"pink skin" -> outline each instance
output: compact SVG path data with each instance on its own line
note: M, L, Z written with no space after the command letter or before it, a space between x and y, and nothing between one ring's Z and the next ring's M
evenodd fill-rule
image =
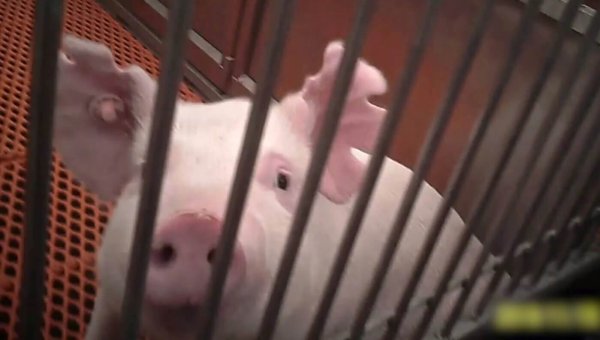
M172 218L165 223L159 226L153 241L147 281L146 291L147 301L153 304L172 307L197 306L205 302L211 265L215 255L215 250L221 231L221 221L212 216L202 216L190 213L185 213ZM225 294L239 285L244 277L245 273L245 255L240 245L236 244L225 289Z
M88 340L116 338L135 223L135 211L139 199L156 84L155 80L137 66L117 67L107 46L67 36L63 41L65 53L60 55L54 144L64 162L80 181L101 198L117 202L106 229L98 256L99 289L91 321L85 333ZM248 99L238 98L205 104L178 102L163 184L142 313L142 332L150 339L196 339L194 330L200 318L200 308L206 300L211 254L218 240L251 104ZM306 79L301 89L286 96L270 110L237 238L232 262L218 314L215 339L253 339L261 320L278 267L316 139L319 135L337 71L344 49L339 41L326 46L321 69ZM365 169L369 151L374 142L386 110L372 104L368 98L386 92L387 82L377 68L359 60L344 109L292 275L274 339L303 340L331 267ZM372 274L393 222L393 217L411 176L409 169L387 158L332 310L325 338L348 329ZM431 186L424 185L372 317L373 322L384 320L394 308L441 198ZM418 295L430 294L463 223L459 216L453 212L429 268L420 285ZM482 246L475 241L467 253L472 254ZM369 339L381 338L374 333Z
M133 225L130 214L139 195L139 176L143 165L156 84L145 72L135 65L124 68L117 67L107 46L65 36L60 62L57 104L60 117L55 125L54 142L64 161L80 180L104 199L118 199L118 206L103 241L99 270L103 288L115 306L119 303ZM195 106L179 103L165 179L164 202L158 212L159 221L154 239L152 261L148 272L145 303L164 311L193 305L201 306L205 299L210 270L208 257L220 234L218 218L223 214L244 126L244 115L248 102L232 100L221 104ZM224 305L234 300L236 308L230 312L240 314L238 325L256 317L255 306L264 301L276 269L288 226L299 196L310 151L320 131L326 106L344 49L341 42L333 42L326 47L321 70L308 78L300 91L290 94L272 109L257 164L254 193L248 201L249 210L242 220L223 300ZM386 92L387 84L382 74L362 59L357 66L345 109L320 188L320 193L340 207L349 201L360 185L360 178L365 166L350 153L353 147L368 150L372 145L385 110L370 103L368 97ZM298 264L299 272L310 281L315 274L309 260ZM287 176L287 188L277 187L280 173ZM103 317L99 317L92 326L104 324ZM310 289L311 283L299 284L300 289ZM306 314L292 307L289 313ZM101 329L96 335L89 338L103 338ZM203 109L203 114L190 111ZM165 242L171 247L162 249Z

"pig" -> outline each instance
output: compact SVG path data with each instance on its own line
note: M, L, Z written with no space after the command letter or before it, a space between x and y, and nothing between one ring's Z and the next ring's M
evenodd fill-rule
M152 110L157 82L138 65L118 67L109 48L102 44L65 34L59 56L56 105L53 143L63 162L83 185L102 199L115 202L114 210L105 230L97 256L98 290L86 339L108 339L118 336L124 291L149 135ZM178 99L153 237L141 317L141 332L149 339L195 339L214 255L252 101L248 98L236 97L212 103L194 103ZM302 88L270 106L267 121L217 317L214 339L249 339L255 337L269 296L312 153L344 49L342 41L332 41L325 48L321 70L306 78ZM380 70L359 58L339 125L314 204L274 334L274 339L299 339L305 337L321 295L368 163L373 145L386 110L371 103L368 98L387 92L388 83ZM324 338L338 338L347 334L368 286L412 173L410 169L390 158L386 158L363 223L324 331ZM364 339L373 339L381 335L403 291L442 197L431 185L423 183L404 235L376 303ZM420 297L431 294L464 226L461 217L452 209L417 292ZM457 274L465 277L483 246L473 237ZM400 338L408 337L419 319L423 308L410 311L399 334ZM437 327L444 321L456 295L455 291L444 299L433 323ZM476 287L476 297L490 275L485 275Z

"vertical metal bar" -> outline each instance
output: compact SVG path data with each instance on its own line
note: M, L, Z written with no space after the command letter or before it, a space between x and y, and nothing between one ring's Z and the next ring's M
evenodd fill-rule
M539 10L542 0L534 0L528 2L526 9L522 15L517 31L511 42L507 59L501 71L494 91L470 138L469 144L453 174L441 204L431 225L432 234L439 233L445 222L452 205L462 189L466 176L481 145L481 141L486 133L492 118L497 111L498 104L514 70L517 61L523 49L524 44L533 26L535 16ZM450 263L446 267L431 299L425 306L426 310L417 328L413 337L418 340L424 336L459 262L473 233L473 224L467 224L450 258Z
M257 91L254 98L236 170L235 178L229 194L229 199L223 224L223 231L219 241L209 283L208 300L204 308L203 317L198 339L208 340L212 338L221 298L237 235L240 221L246 201L249 185L254 173L254 169L273 92L280 70L285 44L291 25L296 0L279 0L275 4L271 31L266 49L266 54L257 85Z
M566 157L576 134L583 122L586 114L594 102L595 94L584 100L581 106L577 108L575 117L569 123L568 128L561 134L558 145L554 151L542 179L541 184L528 208L524 217L517 227L514 235L509 242L509 246L485 292L477 307L477 313L481 313L488 304L496 290L506 269L513 259L514 251L525 234L537 210L541 204L551 183L554 179L562 162ZM526 164L507 206L500 221L493 230L491 240L502 232L501 226L507 225L525 186L532 172L530 171L534 166L557 119L563 104L551 108L550 113L543 123L536 137L533 149L525 163ZM575 69L570 71L566 80L561 88L565 93L561 92L555 103L564 104L575 80L585 61L577 58L574 63ZM512 292L516 288L515 284L519 282L521 275L515 275L508 286L508 292ZM597 82L600 86L600 62L594 73L596 79L591 83ZM543 235L543 230L539 230L539 234ZM594 88L592 93L596 93L597 88ZM577 56L584 59L582 54Z
M600 185L596 188L595 193L596 201L591 201L588 207L584 211L583 215L585 219L585 224L582 225L578 232L573 234L570 239L574 240L574 243L568 243L567 245L572 245L577 248L574 250L575 256L575 260L581 260L589 249L589 245L592 244L597 234L597 229L600 224L600 209L598 206L598 201L600 198ZM563 261L557 261L554 271L557 272L562 270L568 257L568 253L566 250ZM597 165L596 171L600 171L600 164ZM570 251L570 248L566 249Z
M486 1L483 9L476 22L473 33L468 42L460 63L451 80L448 92L438 111L436 119L428 133L425 145L420 154L418 162L397 215L393 226L375 271L375 276L363 299L351 330L351 339L361 338L366 323L374 305L398 245L402 238L406 226L425 176L428 171L453 111L454 106L462 89L475 56L478 50L493 8L494 1Z
M20 296L19 330L21 339L41 339L41 329L43 324L45 255L47 247L48 201L51 176L52 136L53 131L56 85L58 50L61 39L63 8L63 1L59 0L36 1L31 93L31 106L29 116L30 127L28 133L27 160L26 203L24 239L24 259L23 263Z
M599 28L600 16L596 15L586 34L586 38L582 42L565 80L561 85L558 95L552 104L548 115L544 120L535 138L533 145L521 174L518 178L505 208L492 226L492 240L498 236L502 230L501 226L507 225L532 172L530 171L534 166L543 150L544 145L556 123L557 119L567 100L580 73L592 47ZM504 256L476 312L480 313L487 304L509 263L511 263L513 254L520 241L525 235L527 228L545 197L545 193L557 173L557 169L566 155L576 133L582 123L587 110L577 111L577 115L571 121L568 129L563 132L560 138L559 146L552 155L551 166L547 166L542 182L533 202L528 209L523 220L516 229L515 236L511 238L506 256ZM506 292L512 292L521 279L522 270L517 270L514 274ZM534 249L542 239L544 230L540 229L536 237ZM587 108L592 104L594 98L590 96Z
M554 267L554 271L558 271L562 270L569 256L569 252L573 247L577 247L579 242L586 236L585 233L586 226L589 225L590 221L586 219L585 221L581 221L579 231L584 233L583 237L575 233L571 233L562 248L558 250L556 255L551 255L557 259ZM583 204L585 195L580 195L577 200L577 202L573 205L570 216L574 216L579 208L577 204ZM600 182L593 192L594 196L597 200L600 199ZM589 179L588 184L597 180L597 173L592 172ZM591 201L588 209L583 210L586 215L593 210L593 205L594 201ZM595 171L600 171L600 160L596 165ZM581 251L581 244L578 250ZM545 263L546 267L549 264Z
M559 111L563 108L572 89L572 85L574 84L581 73L587 57L595 44L596 37L600 28L600 12L596 12L582 42L581 43L570 69L567 73L567 80L562 83L557 99L552 107L550 116L557 115ZM537 234L532 244L531 248L535 251L542 241L544 235L543 230L544 226L550 225L556 216L562 198L565 197L566 192L570 186L569 183L565 183L562 194L551 197L556 201L549 206L553 207L547 215L543 222L540 224L541 228ZM509 291L513 291L519 283L524 272L521 270L513 275ZM575 169L571 169L572 174L568 182L575 180ZM556 173L556 172L546 166L547 172L551 172ZM524 264L521 268L526 269L528 260ZM577 156L578 159L584 156ZM535 258L531 255L530 259ZM528 224L529 220L524 223ZM546 185L541 186L546 187Z
M422 58L432 31L432 27L442 0L430 0L420 29L413 43L404 71L398 81L399 87L384 121L366 173L363 186L356 201L333 265L320 303L317 312L314 317L306 339L317 339L321 337L327 318L352 250L382 166L398 124L403 116L406 103L413 87L414 79L421 64Z
M584 190L587 182L583 180L579 181L579 185L573 185L582 174L578 171L588 155L586 146L593 145L597 132L600 128L600 112L597 112L598 118L594 122L593 127L588 134L585 139L584 147L577 151L576 161L570 166L568 179L563 183L558 195L556 195L553 204L550 205L551 208L541 224L542 226L551 225L555 220L559 221L557 234L561 236L568 225L567 221L572 215L579 205L583 203L571 198ZM531 283L533 284L537 283L547 265L541 265L533 271ZM540 235L533 243L534 250L541 241ZM576 201L574 205L569 205L564 202ZM573 207L568 209L561 209L562 206ZM579 195L582 200L587 195ZM543 262L547 261L547 257L544 256ZM599 89L596 89L597 96ZM593 176L590 181L594 180ZM587 176L582 177L587 179Z
M374 0L361 0L358 7L358 13L351 32L346 42L346 47L337 73L329 103L325 112L324 122L313 152L306 177L286 242L283 254L265 312L260 327L258 339L265 340L270 339L273 335L281 307L302 240L307 221L312 209L313 203L337 128L339 122L354 73L361 48L378 1Z
M554 66L567 34L582 0L571 0L565 9L561 17L559 30L555 36L549 52L547 53L540 73L534 84L528 97L516 121L511 127L511 133L506 144L503 149L499 160L492 175L488 181L483 192L479 197L471 215L467 220L473 230L481 223L486 208L491 198L491 194L496 188L525 125L531 116L532 110L539 96L545 88L547 79ZM462 311L487 258L490 253L491 243L488 237L474 267L471 272L469 277L461 288L461 292L453 308L447 321L442 330L441 335L447 337L452 331Z
M537 256L544 256L536 253L540 252L544 252L544 248L543 244L544 240L544 229L540 228L537 233L536 240L531 245L532 254L528 256L512 275L509 286L507 288L507 293L512 294L519 285L529 267L534 264L534 262L538 260ZM567 193L568 188L578 187L573 185L577 177L581 175L580 172L584 157L583 150L580 150L581 152L578 157L578 161L574 163L570 170L569 180L565 181L561 195L554 196L556 199L554 204L552 204L555 210L551 211L547 216L543 223L540 224L541 227L549 225L553 222L556 211L560 210L560 205L568 201L569 197ZM541 266L534 272L530 284L534 284L540 278L542 273L540 270L546 266ZM565 228L561 228L555 235L561 235L565 236L566 231ZM563 222L565 227L571 224L566 222L569 216ZM596 128L600 128L600 124L598 124ZM556 168L552 171L557 173ZM585 188L581 185L580 190ZM564 151L566 156L567 152L566 149Z
M586 223L583 225L577 238L573 238L575 242L572 244L576 247L575 254L575 261L581 260L589 249L589 246L594 243L595 238L598 232L598 228L600 227L600 207L598 206L600 203L600 181L598 181L597 173L600 172L600 158L595 167L594 171L596 175L590 182L596 182L592 197L585 209L581 211ZM568 257L568 252L563 253L564 258L559 260L555 268L555 272L562 270Z
M173 1L169 11L165 47L161 61L157 92L153 110L150 137L146 154L146 164L144 168L141 194L137 212L135 229L127 276L124 299L122 305L122 339L137 339L139 332L140 310L145 289L145 280L147 272L149 255L162 187L162 179L171 136L171 128L175 112L175 104L182 75L184 47L187 40L187 32L191 24L194 1L190 0Z
M592 219L589 231L585 236L582 244L576 256L580 259L585 255L594 242L596 236L600 228L600 210L596 207L592 212Z
M580 149L572 168L568 180L563 183L562 188L557 197L560 198L565 197L564 202L559 199L556 200L543 222L542 225L551 225L556 219L558 222L558 227L557 234L559 237L566 234L566 229L569 224L567 220L572 217L577 209L584 201L587 195L581 195L577 198L578 193L582 192L589 183L594 181L596 176L595 168L600 172L600 156L595 167L592 163L589 167L589 175L580 176L577 170L581 164L583 164L587 154L586 148ZM542 259L534 270L530 282L532 285L538 282L548 265L553 254L549 251L542 253ZM584 146L593 145L593 140L597 138L596 133L600 128L600 113L593 127L585 138ZM572 237L567 237L565 244L558 253L562 255L564 250L567 254L571 247ZM576 186L572 184L578 177L582 178ZM564 203L565 202L573 202L572 204Z
M417 287L438 239L443 226L444 217L436 228L430 229L426 237L425 244L421 249L407 285L402 293L401 298L396 308L394 317L388 323L388 327L384 338L388 340L392 340L396 337L407 311L408 307ZM462 84L475 57L477 51L492 13L494 1L488 1L485 5L477 21L469 44L463 57L462 66L457 70L458 74L455 77L464 79L456 84L457 87L462 86L457 84ZM453 92L456 99L460 91ZM443 201L447 201L446 197Z

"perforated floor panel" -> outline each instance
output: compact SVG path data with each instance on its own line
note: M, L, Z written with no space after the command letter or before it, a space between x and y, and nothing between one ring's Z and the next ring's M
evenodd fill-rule
M22 239L24 216L25 161L27 130L27 113L29 108L30 64L30 53L32 46L34 0L0 0L0 339L16 339L17 310L23 243ZM45 339L82 339L93 308L95 292L95 252L99 244L102 231L112 208L110 203L101 201L78 183L60 161L59 155L55 154L53 158L49 224L50 236L48 243L48 265L46 269L46 307L43 333ZM154 76L158 75L158 59L118 22L106 12L93 0L67 0L65 6L64 31L89 39L107 44L113 51L120 65L134 63L143 67ZM200 97L183 83L179 95L188 100L199 101Z

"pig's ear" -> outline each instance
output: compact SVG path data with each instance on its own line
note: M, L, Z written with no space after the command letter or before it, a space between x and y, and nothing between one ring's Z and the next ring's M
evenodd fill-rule
M132 159L132 147L136 132L148 118L152 107L156 86L155 81L147 73L137 66L132 66L123 69L117 66L109 49L104 45L67 35L63 37L62 49L59 53L57 88L53 142L62 160L81 182L103 199L111 200L116 198L139 165Z
M353 147L368 152L373 146L378 133L380 124L386 112L383 108L376 106L369 102L369 96L383 94L387 89L387 83L380 71L363 60L359 59L350 87L334 143L320 185L320 191L328 198L337 203L345 203L360 187L366 164L355 158L351 151ZM288 95L282 101L281 105L291 121L294 129L312 146L316 142L323 123L325 111L328 105L340 62L344 52L343 44L337 40L327 46L325 51L321 70L316 74L306 78L303 87L299 92Z

